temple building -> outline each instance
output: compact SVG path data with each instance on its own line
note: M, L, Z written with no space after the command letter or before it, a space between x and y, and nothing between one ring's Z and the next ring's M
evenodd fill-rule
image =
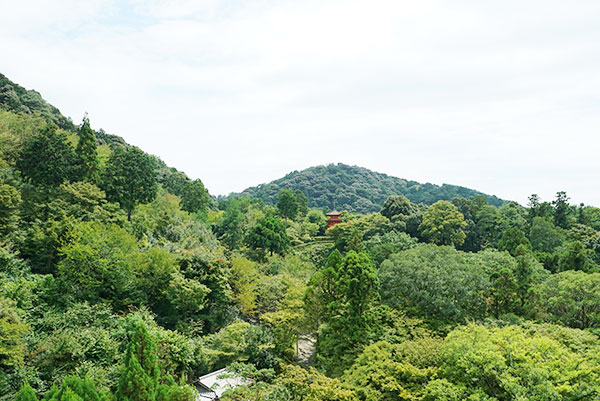
M326 214L328 218L328 227L326 228L330 228L337 224L342 222L341 218L342 214L335 210Z

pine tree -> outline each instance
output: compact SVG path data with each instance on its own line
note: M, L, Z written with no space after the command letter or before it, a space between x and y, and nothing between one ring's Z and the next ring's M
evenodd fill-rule
M93 183L97 183L99 179L99 161L97 151L97 146L95 134L91 128L87 113L84 117L83 122L79 130L79 141L76 148L76 154L78 166L78 178L83 181L87 181Z
M138 319L131 320L129 334L129 343L125 358L124 369L120 378L116 398L119 401L154 401L156 398L156 392L158 384L159 370L155 344L150 335L144 322Z
M14 399L16 401L38 401L38 399L34 391L28 383L24 383Z

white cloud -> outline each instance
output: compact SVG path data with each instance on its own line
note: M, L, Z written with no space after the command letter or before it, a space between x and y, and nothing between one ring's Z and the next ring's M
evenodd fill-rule
M2 72L20 84L40 91L48 100L77 121L88 110L94 125L121 136L194 177L202 178L212 193L227 193L276 178L291 170L331 162L353 163L414 180L460 184L523 202L534 191L549 200L557 190L567 190L574 200L600 205L592 179L600 172L600 163L594 154L599 147L600 59L598 51L600 3L585 0L574 5L556 1L505 2L361 0L255 1L212 0L194 1L153 0L72 2L14 2L4 7L12 17L9 23L0 25Z

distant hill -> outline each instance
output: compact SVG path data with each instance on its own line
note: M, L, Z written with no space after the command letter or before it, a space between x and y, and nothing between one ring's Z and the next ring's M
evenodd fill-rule
M240 194L262 199L266 204L276 204L279 191L284 188L299 189L308 197L309 207L323 209L334 209L365 213L379 211L389 195L404 195L414 203L423 203L429 205L439 200L451 200L455 197L472 198L477 195L484 195L491 205L500 206L505 202L495 196L487 195L477 191L460 186L444 184L440 186L428 183L424 184L372 171L362 167L345 165L340 163L313 167L300 171L291 172L284 177L268 183L246 189Z

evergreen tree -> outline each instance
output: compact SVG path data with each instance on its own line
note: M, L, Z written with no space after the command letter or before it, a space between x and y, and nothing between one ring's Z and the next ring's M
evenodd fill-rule
M75 150L78 166L78 176L80 180L93 183L97 183L99 179L99 162L97 148L96 138L94 133L90 126L90 123L86 113L78 133L79 137L79 141Z
M74 175L74 163L75 155L72 147L69 143L65 134L57 132L56 126L52 124L48 124L42 131L34 136L25 146L20 153L17 163L17 167L22 173L25 179L35 186L50 187L57 187L65 181L73 179Z
M62 382L60 389L55 386L45 395L43 401L81 400L88 401L102 401L104 398L98 393L92 380L88 379L82 379L75 376L69 376Z
M263 217L255 226L251 228L245 239L245 243L254 250L259 250L264 258L264 252L269 251L272 256L274 253L283 254L289 246L289 241L283 223L278 219L274 217Z
M130 221L132 211L137 204L150 202L156 197L157 191L157 184L155 168L150 157L137 147L132 147L126 150L118 146L111 155L107 163L102 185L108 199L119 203L127 212Z
M282 189L279 194L277 205L280 215L286 219L286 223L288 218L293 220L297 217L298 213L299 207L296 196L291 190L287 189Z
M133 319L130 321L129 334L129 342L125 358L123 371L120 378L116 396L117 401L154 401L156 397L156 392L158 384L159 371L156 350L156 346L144 322L139 319Z
M244 238L244 215L242 212L240 201L233 199L228 202L223 219L216 228L217 234L222 242L231 250L238 248L241 244Z
M308 212L308 201L306 195L300 190L298 189L294 191L294 195L298 206L298 213L302 216L306 215Z
M568 203L569 199L564 191L559 191L556 195L556 200L552 201L552 205L554 209L554 224L558 227L565 228L565 229L569 227L568 215L570 207Z
M15 398L14 401L38 401L38 399L34 391L28 383L27 382L22 385L22 386L18 393L17 393Z

